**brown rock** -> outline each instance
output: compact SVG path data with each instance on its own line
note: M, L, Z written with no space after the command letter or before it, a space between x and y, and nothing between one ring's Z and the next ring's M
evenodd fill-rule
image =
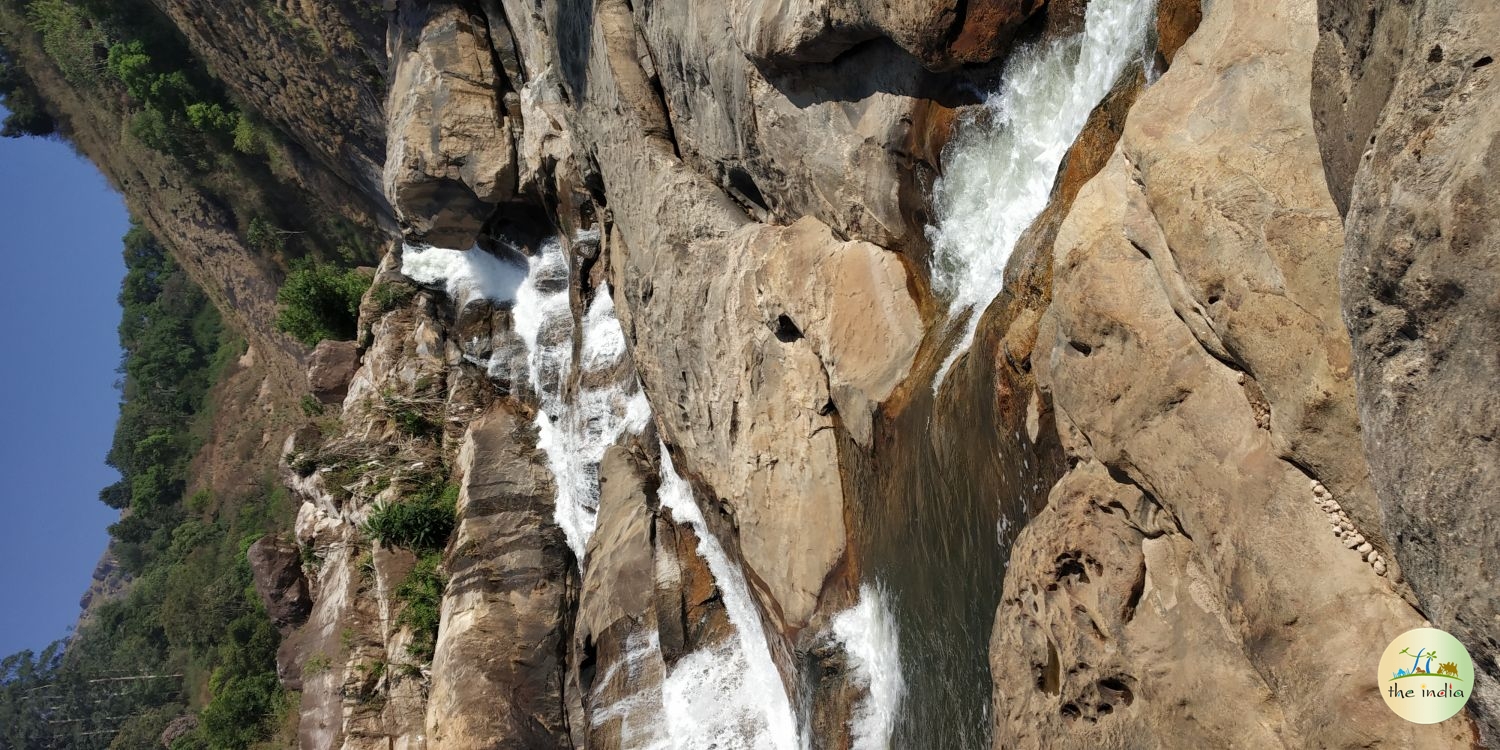
M516 192L517 162L509 125L498 92L499 83L486 28L457 3L403 4L395 31L394 75L387 104L389 138L383 179L385 190L409 238L439 246L466 250L473 246L480 229L497 204L511 199Z
M347 393L349 384L359 366L359 352L357 342L324 340L317 345L310 358L308 370L308 382L313 393L322 403L329 404L341 402Z
M753 61L773 67L791 68L798 64L830 62L856 44L884 36L932 69L945 69L962 64L986 62L1000 56L1017 29L1046 4L1044 0L980 0L966 3L949 0L929 0L907 3L877 2L873 0L800 0L792 3L757 0L739 0L731 6L731 15L742 47Z
M517 750L571 747L563 702L565 615L572 605L573 565L561 529L552 523L554 488L545 461L535 447L535 429L502 402L471 424L456 463L460 474L459 521L448 555L449 582L445 591L426 720L429 741L442 748L513 748Z
M1306 1L1214 3L1163 78L1139 97L1111 160L1081 191L1055 235L1051 302L1041 320L1031 361L1073 465L1013 548L990 656L996 687L996 747L1151 747L1179 738L1196 745L1256 744L1295 746L1356 746L1382 741L1448 748L1465 744L1462 727L1422 733L1369 700L1369 689L1342 676L1368 670L1368 657L1421 618L1373 568L1328 533L1328 515L1312 503L1308 472L1321 479L1375 549L1389 544L1360 456L1348 355L1332 286L1343 237L1317 165L1307 76L1317 38L1312 8ZM1257 424L1256 399L1270 403L1270 429Z
M1500 164L1500 73L1493 64L1500 27L1500 8L1493 3L1449 0L1419 4L1323 2L1324 47L1345 54L1324 59L1313 101L1331 115L1320 123L1325 167L1336 190L1350 184L1341 279L1344 315L1353 339L1365 451L1401 571L1433 625L1451 631L1474 655L1477 683L1469 706L1487 743L1500 743L1500 595L1489 572L1500 566L1500 526L1493 513L1500 498L1500 412L1494 406L1500 387L1500 359L1493 350L1500 325L1500 206L1493 193Z
M1198 27L1202 19L1202 0L1159 0L1157 7L1157 51L1167 64L1171 64L1177 52Z
M251 544L246 553L256 590L268 614L276 625L284 630L301 624L311 611L312 602L301 566L301 552L296 543L269 534Z
M948 59L957 64L984 62L1000 56L1019 27L1047 4L1046 0L978 0L965 3L963 7L963 18L955 38L948 48Z

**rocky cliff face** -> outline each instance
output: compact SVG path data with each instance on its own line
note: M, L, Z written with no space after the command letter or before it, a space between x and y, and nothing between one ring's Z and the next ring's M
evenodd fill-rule
M1495 601L1485 579L1499 541L1487 514L1500 466L1495 446L1496 210L1482 188L1495 168L1492 48L1500 15L1478 0L1360 4L1331 0L871 2L516 1L270 4L245 20L199 2L160 0L192 44L305 158L305 186L338 186L342 210L390 231L390 245L361 308L359 341L319 350L309 384L333 413L289 439L281 474L299 498L300 577L284 540L254 548L258 579L285 632L280 674L301 695L300 743L305 748L818 747L1466 746L1498 739ZM228 239L202 196L171 190L168 170L88 146L228 307L293 369L303 352L270 331L274 273ZM1480 695L1458 719L1420 728L1387 711L1367 675L1390 638L1427 621L1455 632L1480 664ZM421 542L378 530L389 508L450 504L453 528ZM955 257L953 211L997 205L1008 215L973 225ZM105 125L80 116L74 130L106 146Z
M965 91L992 81L1012 46L1066 38L1086 24L1081 8L1022 4L899 12L854 4L729 8L684 4L502 2L395 10L385 189L408 238L539 268L547 223L564 238L562 333L528 333L526 299L481 301L448 269L446 293L421 292L422 323L366 306L371 337L344 408L343 437L378 435L358 405L391 377L460 380L489 395L471 403L443 397L446 463L460 484L459 529L444 557L450 580L432 666L423 668L426 734L398 736L439 746L682 746L672 704L684 661L725 652L757 629L802 730L818 748L935 742L915 718L867 733L870 712L919 710L871 703L880 691L834 625L882 563L882 487L913 486L912 445L973 483L1028 489L1001 522L1026 524L1011 540L990 642L994 746L1197 746L1253 741L1275 746L1470 745L1477 735L1468 717L1423 733L1388 712L1358 675L1395 634L1445 616L1478 655L1490 653L1479 596L1449 610L1432 598L1436 585L1478 590L1422 555L1438 506L1483 494L1485 466L1434 491L1408 479L1421 452L1391 451L1378 435L1429 428L1478 440L1444 455L1484 457L1483 422L1435 404L1480 397L1442 390L1480 372L1482 358L1413 380L1371 374L1411 358L1370 337L1402 329L1359 295L1436 324L1434 347L1472 339L1486 317L1480 300L1430 279L1395 299L1356 270L1390 263L1348 260L1374 246L1398 169L1354 152L1381 126L1402 155L1418 125L1393 104L1406 43L1351 64L1347 46L1441 32L1448 9L1366 16L1292 1L1161 4L1150 24L1157 48L1119 78L1073 142L1047 205L1016 244L1007 291L979 318L973 346L929 399L924 390L955 341L929 270L929 195L947 140L981 110ZM600 384L645 394L652 422L614 433L585 484L598 488L580 531L554 433ZM1428 205L1488 162L1471 141L1410 192L1414 213L1481 233L1441 247L1482 247L1482 202L1459 191L1441 210ZM602 377L588 370L591 322L602 297L612 302L628 357ZM1452 90L1477 118L1483 53L1453 44ZM999 427L1017 469L948 441ZM734 583L714 567L719 553L743 572L755 620L735 619ZM752 746L776 746L774 710L737 729ZM687 480L704 524L674 512L676 473ZM359 734L347 700L320 745ZM555 373L535 370L548 338L572 352ZM1469 276L1484 263L1404 260ZM1478 515L1469 527L1474 555L1493 547ZM1407 407L1381 390L1421 394ZM1444 312L1474 298L1469 319ZM927 414L932 438L908 432Z
M1362 18L1344 3L1321 3L1323 36L1314 102L1335 112L1334 126L1320 129L1330 185L1345 212L1346 234L1340 274L1343 314L1353 340L1364 446L1390 537L1418 602L1434 624L1457 635L1475 657L1478 673L1473 708L1487 742L1500 743L1500 662L1500 604L1484 578L1497 562L1497 532L1488 501L1500 480L1499 420L1492 405L1500 367L1490 343L1500 317L1495 271L1500 215L1483 188L1492 180L1500 149L1495 123L1500 94L1492 66L1500 11L1488 3L1382 4L1373 15Z

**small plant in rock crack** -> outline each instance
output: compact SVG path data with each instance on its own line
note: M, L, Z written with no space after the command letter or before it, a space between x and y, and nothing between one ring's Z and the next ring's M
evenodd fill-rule
M332 663L331 658L325 653L319 652L308 657L304 663L303 668L304 675L315 676L326 672L331 669Z
M424 662L430 661L434 654L439 623L442 597L447 584L446 576L441 572L441 555L436 552L430 552L421 558L409 574L395 590L395 598L404 604L396 623L412 628L413 640L407 647L410 655Z
M441 404L436 400L420 400L403 398L387 391L383 396L383 411L387 418L393 421L400 433L413 437L420 438L435 437L441 433L442 425L427 414L427 408Z
M300 400L300 406L301 410L305 416L310 418L325 414L325 408L321 402L314 396L310 394L304 394Z
M395 501L378 503L372 508L364 529L368 536L386 545L421 551L441 550L456 525L456 503L459 489L454 485L446 485L439 488L428 487L420 494Z
M381 313L388 312L404 305L414 298L419 290L416 286L408 283L396 281L380 281L374 285L370 293L372 298Z

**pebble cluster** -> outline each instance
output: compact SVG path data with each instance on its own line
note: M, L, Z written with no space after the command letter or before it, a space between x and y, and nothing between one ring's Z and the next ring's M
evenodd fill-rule
M1365 561L1371 565L1377 575L1385 576L1387 572L1387 565L1382 555L1359 532L1334 498L1331 492L1319 481L1314 479L1310 481L1315 503L1328 514L1333 535L1342 541L1347 548L1357 551Z

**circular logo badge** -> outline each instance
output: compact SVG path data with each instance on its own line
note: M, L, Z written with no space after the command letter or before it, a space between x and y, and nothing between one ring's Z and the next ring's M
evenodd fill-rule
M1457 714L1469 700L1474 686L1474 671L1472 661L1464 646L1451 634L1434 628L1417 628L1401 634L1386 649L1379 662L1377 681L1386 704L1401 718L1420 724L1431 724L1443 721Z

